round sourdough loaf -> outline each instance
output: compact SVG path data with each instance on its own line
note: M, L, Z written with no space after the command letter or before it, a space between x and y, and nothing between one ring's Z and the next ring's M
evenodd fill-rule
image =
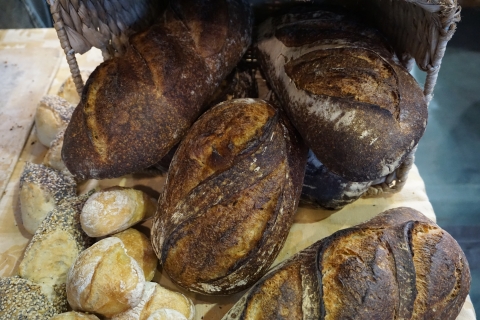
M359 182L376 180L393 172L416 145L423 134L427 123L427 105L421 89L405 68L399 64L392 49L378 32L359 23L344 15L321 11L292 13L266 20L259 28L258 45L259 60L266 77L296 128L317 157L329 170L347 180Z
M290 228L298 204L305 167L307 150L300 138L278 111L263 100L245 99L236 99L218 104L200 117L183 140L173 158L152 228L152 244L167 274L179 285L193 291L209 294L229 294L247 288L266 272L282 247Z

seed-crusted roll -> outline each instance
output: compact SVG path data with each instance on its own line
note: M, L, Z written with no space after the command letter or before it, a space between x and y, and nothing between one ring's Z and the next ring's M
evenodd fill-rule
M98 191L88 199L83 208L81 213L80 220L83 230L91 237L99 237L116 233L125 230L134 225L153 216L156 210L156 201L144 192L133 188L115 186Z
M49 320L100 320L96 315L83 313L79 312L72 311L68 312L67 312L56 315Z
M68 305L64 296L64 288L56 287L54 291L50 288L20 277L16 276L0 278L0 319L45 320L49 320L55 315L67 311ZM60 289L60 292L55 291Z
M57 170L48 167L44 165L27 162L20 178L20 189L19 198L23 224L26 230L33 235L45 217L62 201L76 196L76 189L77 185L74 179L70 176L64 174Z
M65 290L66 276L69 269L82 251L89 247L91 239L82 231L79 220L79 216L83 205L90 194L72 198L65 200L47 215L33 236L26 249L22 260L19 266L19 275L34 282L52 287L58 286Z
M385 319L437 319L454 320L460 312L470 288L470 273L468 263L459 245L449 234L416 210L404 206L386 211L367 222L351 228L341 230L321 240L275 267L242 297L225 316L223 320L242 319Z
M75 106L66 100L58 96L52 95L47 95L42 98L37 108L35 116L35 125L37 138L45 147L49 148L52 141L53 141L60 131L66 128L75 108Z
M172 314L179 316L171 319L180 319L193 320L195 315L195 307L191 300L182 294L177 292L172 291L162 287L158 284L153 282L145 282L145 289L141 300L136 307L123 313L115 315L111 320L146 320L158 310L162 309L167 309L176 311Z
M345 15L322 11L308 11L288 14L267 20L259 27L258 44L259 61L263 71L294 125L322 164L332 172L349 181L360 182L372 181L392 173L414 148L425 131L427 120L427 105L422 90L404 67L400 65L392 49L378 32L359 23Z
M160 199L152 230L152 243L165 272L179 285L193 291L209 294L228 294L239 291L251 285L266 272L282 247L290 228L298 204L305 167L307 149L295 132L275 108L263 100L247 99L236 99L219 104L208 111L196 122L180 145L171 163L164 192Z

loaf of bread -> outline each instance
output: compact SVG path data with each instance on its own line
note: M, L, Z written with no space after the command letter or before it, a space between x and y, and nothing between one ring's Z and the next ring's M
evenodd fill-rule
M8 277L0 278L0 319L11 320L15 319L30 320L50 320L55 315L67 311L68 306L64 297L64 294L53 291L48 287L33 282L16 276L14 277Z
M37 107L35 115L35 125L37 138L42 144L48 148L60 131L65 129L72 116L75 106L66 100L58 96L52 95L47 95L42 98Z
M149 238L141 232L132 228L128 229L112 236L115 237L122 241L126 251L128 255L135 259L144 272L145 280L150 282L154 277L157 265L158 260L153 249Z
M174 282L189 290L207 294L229 294L249 287L266 272L282 247L290 228L298 204L305 167L307 149L299 137L277 110L263 100L245 99L236 99L219 104L206 112L193 126L179 146L170 166L164 191L159 200L159 204L152 228L152 244L164 270Z
M176 315L179 318L171 318L177 320L184 319L189 320L193 320L195 315L195 308L191 300L182 294L177 292L172 291L162 287L158 284L153 282L146 282L143 296L139 304L132 309L112 317L112 320L147 320L159 310L169 310L167 311L162 311L166 316L170 314Z
M65 134L62 156L69 171L80 179L116 177L150 167L159 161L175 145L180 141L192 124L205 109L205 104L223 79L227 76L241 58L250 43L252 22L250 3L245 0L181 0L170 2L168 8L148 30L132 36L125 55L106 61L95 69L86 83L81 100L75 111Z
M64 313L58 314L51 318L50 320L100 320L96 315L83 313L79 312L71 311L70 312L66 312Z
M99 314L109 318L134 307L141 301L145 284L145 278L141 267L126 251L125 247L120 239L113 237L108 237L97 242L79 255L67 275L67 295L68 301L73 310L89 312Z
M417 144L424 132L427 121L427 106L422 90L404 67L399 64L394 52L378 32L362 25L344 15L323 11L299 12L265 20L259 28L258 41L258 58L267 80L274 90L295 127L320 161L330 171L349 181L360 182L372 181L385 176L394 171Z
M156 210L156 200L153 199L143 191L124 187L115 186L98 191L88 199L83 208L80 219L83 230L91 237L99 237L116 233L127 229L136 224L153 216Z
M305 174L300 202L301 205L306 205L314 207L319 207L327 209L337 210L342 208L346 205L355 201L368 191L369 187L372 183L371 181L363 182L355 182L349 181L337 175L329 170L322 164L311 150L309 150Z
M40 164L36 164L27 162L20 178L20 190L19 195L20 209L22 217L23 226L29 233L34 234L46 216L50 212L62 201L76 196L76 192L77 184L73 178L58 171Z
M278 265L245 294L223 319L386 319L431 319L454 320L460 312L470 288L470 272L466 258L457 242L447 233L419 212L411 208L401 207L385 211L366 223L339 231L321 240Z
M82 251L90 245L91 240L82 230L79 221L79 217L82 206L90 194L79 197L66 199L47 215L27 246L22 260L19 266L19 275L23 278L28 279L36 283L52 287L53 288L57 286L65 290L66 276L69 269ZM66 297L64 293L65 302Z

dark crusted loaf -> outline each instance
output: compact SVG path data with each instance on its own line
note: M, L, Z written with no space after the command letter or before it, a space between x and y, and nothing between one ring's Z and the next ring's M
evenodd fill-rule
M235 67L250 43L252 22L250 4L245 0L182 0L171 1L167 9L151 28L131 37L129 46L124 56L106 61L93 72L87 82L80 101L66 130L62 154L66 167L76 176L83 179L116 177L144 169L158 162L183 137L190 126L204 110L205 104L223 79Z
M406 156L417 144L425 129L427 121L427 106L421 89L406 69L399 64L393 51L378 32L352 20L345 16L324 11L294 13L268 19L259 27L258 44L259 62L269 82L296 128L321 162L331 171L349 181L371 181L387 175L395 170L403 161Z
M319 241L276 267L264 277L237 302L223 320L240 319L399 319L456 319L462 307L470 288L470 271L464 254L456 241L447 233L419 212L410 208L403 207L385 211L378 216L363 224L339 231Z
M266 273L282 247L290 229L299 199L305 167L307 149L293 129L277 110L263 100L247 99L234 99L215 106L200 117L182 141L171 163L164 192L160 199L152 230L152 243L163 268L174 282L189 290L206 294L228 294L240 291L250 286Z

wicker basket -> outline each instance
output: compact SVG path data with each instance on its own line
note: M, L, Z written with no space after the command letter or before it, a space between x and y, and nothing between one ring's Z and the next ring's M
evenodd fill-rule
M424 93L427 103L431 100L443 56L448 42L456 31L456 24L460 19L460 9L455 0L297 0L251 0L258 16L272 13L289 5L295 5L299 3L330 4L340 5L356 13L371 23L387 36L404 66L411 71L415 63L426 74ZM55 28L64 51L78 92L81 93L84 85L75 56L86 52L93 46L101 50L105 60L123 54L130 34L148 26L164 7L163 1L156 0L47 0L50 6ZM401 190L406 181L408 173L414 162L414 149L396 171L379 181L374 182L365 196L371 196L383 193L392 193Z

